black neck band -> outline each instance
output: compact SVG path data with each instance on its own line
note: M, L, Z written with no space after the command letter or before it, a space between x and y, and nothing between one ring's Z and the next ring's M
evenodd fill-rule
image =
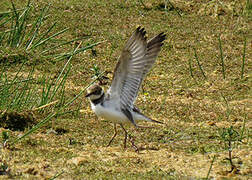
M95 105L96 105L102 102L104 99L105 94L103 92L102 96L97 99L91 100L91 102Z

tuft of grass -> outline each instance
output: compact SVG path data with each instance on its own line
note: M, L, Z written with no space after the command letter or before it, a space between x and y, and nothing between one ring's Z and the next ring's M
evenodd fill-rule
M44 80L44 87L42 91L42 97L40 102L40 106L44 105L52 101L56 94L58 90L62 87L64 87L64 83L69 72L71 68L71 66L69 66L69 64L74 54L73 52L73 54L65 64L55 82L47 84ZM56 113L54 112L50 113L46 118L37 124L27 132L23 135L15 140L14 141L12 144L16 144L15 143L29 135L41 127L45 124L53 117L57 115L58 115L59 112L62 112L67 105L63 104L61 104L57 111L56 109ZM65 73L65 71L67 67L69 67L67 71ZM75 51L77 50L79 46L74 50ZM52 92L51 89L51 88L53 88ZM55 84L55 86L52 85ZM64 91L63 92L64 94Z
M82 90L80 91L78 95L77 95L73 98L68 101L58 108L53 111L55 112L51 112L47 117L42 120L37 124L21 136L15 139L12 143L13 146L14 144L28 136L40 128L48 122L54 117L58 117L61 115L65 114L64 109L71 105L71 104L85 92L88 87L89 87L98 79L105 73L103 72L98 75L96 79L95 79L88 85ZM56 84L59 80L59 79L63 73L65 69L71 60L73 56L73 55L77 54L75 52L78 50L79 46L75 48L72 54L66 63L61 72L59 76L56 81ZM54 93L56 91L52 91L54 95ZM51 87L50 85L49 87ZM57 87L56 89L58 89Z
M50 19L49 11L50 9L50 5L46 5L40 11L38 16L34 19L31 17L34 11L34 7L32 6L30 1L28 1L26 6L21 9L17 9L13 1L11 1L12 7L11 11L2 13L0 20L0 24L6 27L0 31L0 46L16 48L23 49L27 53L35 53L39 50L38 56L41 58L41 56L48 59L54 57L54 61L58 61L63 60L70 57L71 55L69 51L62 53L57 54L63 46L70 45L74 42L85 39L90 38L88 35L81 38L77 38L69 41L59 38L69 30L69 27L55 32L52 31L56 28L57 23L55 22L47 28L45 27ZM92 48L101 43L95 43L91 44L87 43L85 47L80 48L74 53L78 54ZM44 29L47 29L44 33Z
M33 9L29 0L24 8L18 10L12 0L11 2L12 10L3 14L0 19L0 23L6 27L1 29L0 30L0 47L8 46L12 49L18 48L22 49L27 53L36 54L38 50L43 52L39 55L50 53L50 57L54 57L58 61L67 60L55 81L49 76L42 75L39 79L42 81L37 83L34 71L36 63L29 71L25 78L21 72L25 70L22 68L28 64L24 60L22 63L16 74L14 76L7 74L8 69L6 65L1 68L0 75L0 111L2 114L0 120L2 127L22 130L27 127L30 123L23 122L24 127L20 127L20 121L25 121L30 122L30 120L36 119L33 114L33 112L37 111L41 114L46 114L49 106L54 110L56 109L60 109L60 114L67 114L64 112L65 104L65 83L71 69L71 62L72 57L78 54L94 47L101 42L89 44L88 42L86 46L80 47L82 43L81 41L73 51L67 51L58 55L55 49L71 43L82 38L79 38L54 45L52 49L50 43L60 42L54 39L66 32L70 28L66 28L55 33L51 33L57 23L53 23L45 32L41 31L46 28L42 27L46 22L49 16L48 14L50 5L43 7L38 16L32 22L31 14ZM48 49L43 47L51 47Z
M225 149L226 150L228 150L228 158L224 158L230 163L230 172L236 173L240 171L239 170L238 168L234 163L232 154L233 150L238 143L241 143L244 138L245 126L245 121L246 117L245 117L241 131L241 132L236 131L232 125L231 126L227 128L223 128L220 132L220 136L219 134L220 140L224 143ZM231 110L229 106L229 104L226 98L221 93L221 95L223 98L227 108L226 113L227 119L228 121L231 113Z
M22 75L19 75L23 68L24 64L24 62L19 69L19 70L12 79L9 79L9 78L6 72L6 68L4 67L1 72L0 77L0 88L1 86L0 93L0 109L2 109L6 111L10 111L14 110L17 111L21 111L25 109L29 109L33 107L35 104L31 102L37 102L32 98L34 98L33 93L35 89L35 86L32 87L32 83L31 82L33 78L32 76L34 71L33 72L34 69L31 70L26 78L22 78Z
M34 68L31 69L26 77L19 75L22 70L24 63L21 66L19 71L15 74L14 78L10 79L9 78L6 72L2 71L0 81L0 109L8 112L9 111L21 112L24 111L37 110L38 107L44 106L54 101L59 97L60 100L58 104L62 104L62 96L64 96L64 92L65 82L70 70L70 67L63 75L64 69L63 69L61 74L58 76L56 81L46 78L42 78L42 82L39 84L37 84L34 75ZM41 89L41 95L39 96L37 95Z
M229 150L228 151L228 158L225 159L230 163L230 171L228 172L232 172L235 171L235 173L239 171L237 167L233 162L233 158L232 154L235 144L236 143L240 141L241 141L241 137L240 133L233 128L233 126L228 127L230 128L224 128L221 133L220 135L221 141L223 141L225 145L225 149Z

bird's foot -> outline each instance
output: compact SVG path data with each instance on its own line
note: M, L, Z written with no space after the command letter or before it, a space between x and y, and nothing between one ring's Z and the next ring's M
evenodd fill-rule
M135 142L135 138L130 135L129 136L129 141L130 141L132 146L135 150L138 154L139 152L139 148L135 145L134 140Z

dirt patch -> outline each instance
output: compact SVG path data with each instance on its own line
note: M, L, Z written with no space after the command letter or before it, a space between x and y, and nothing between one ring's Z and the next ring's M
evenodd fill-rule
M16 112L2 112L0 116L0 127L7 129L9 129L15 131L24 131L25 129L26 128L31 127L37 123L36 118L34 118L34 115L30 112L20 112L22 113Z
M58 136L59 135L64 135L62 134L68 133L68 130L63 128L56 128L55 130Z

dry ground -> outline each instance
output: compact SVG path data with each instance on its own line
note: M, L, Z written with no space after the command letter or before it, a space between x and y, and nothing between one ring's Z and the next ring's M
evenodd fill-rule
M105 41L94 48L96 56L90 51L76 55L72 61L72 68L66 84L66 97L71 98L77 94L92 81L91 77L93 73L90 69L96 64L101 70L113 71L123 45L132 32L139 26L145 27L148 37L164 31L168 36L155 65L145 80L137 101L137 106L147 115L165 123L164 125L146 124L154 128L135 130L130 124L127 128L131 135L135 137L136 144L143 149L137 154L130 146L124 151L122 146L123 134L122 130L110 147L105 147L113 133L113 126L104 120L96 118L92 112L88 101L82 96L76 100L70 108L75 109L81 107L80 113L62 116L54 119L54 128L58 133L49 133L50 123L9 148L1 148L0 162L8 165L8 172L0 175L0 179L49 179L60 173L57 179L186 179L202 179L206 177L214 156L216 156L209 178L214 179L252 179L251 131L252 127L252 94L251 90L252 62L251 2L243 0L239 1L198 1L194 0L186 1L176 0L170 1L176 9L170 6L165 10L164 1L144 0L145 7L138 1L121 1L117 0L107 1L54 0L52 1L32 1L35 8L34 13L49 2L51 6L49 13L51 22L57 21L58 28L71 28L63 38L70 39L91 35L91 42ZM234 143L232 152L234 164L239 171L228 172L231 165L225 160L228 156L228 152L220 136L223 129L233 126L236 131L240 133L245 123L244 138L241 142ZM57 74L64 62L52 63L48 60L43 62L38 56L27 55L30 61L35 59L39 62L35 69L36 74ZM226 76L223 80L218 39L219 35L222 42ZM244 78L240 79L244 40L245 36L247 44L246 49ZM0 132L8 131L12 139L24 133L19 131L12 131L1 128ZM193 48L195 48L206 77L201 72L196 61ZM5 11L10 8L10 3L1 1L0 10ZM9 67L9 73L14 73L19 66L14 64ZM193 78L190 74L189 61L191 61ZM18 7L22 7L22 3L15 1ZM246 7L246 3L250 3L250 8Z

